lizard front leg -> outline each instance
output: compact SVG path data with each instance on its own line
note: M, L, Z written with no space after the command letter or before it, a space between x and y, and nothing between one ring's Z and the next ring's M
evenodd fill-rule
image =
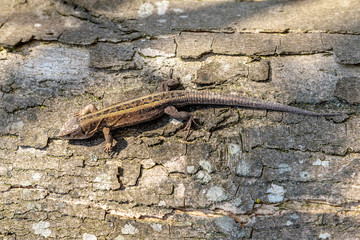
M185 140L186 140L190 134L191 127L192 123L196 124L197 125L193 117L190 113L183 111L178 111L174 106L170 106L165 108L164 112L169 115L177 119L184 120L182 121L187 121L186 125L183 130L187 130L187 135L186 133Z
M90 104L88 105L84 108L75 113L75 116L81 116L85 115L89 113L93 113L93 112L97 111L97 109L95 105L94 104Z
M106 127L105 126L102 130L106 141L107 142L105 147L104 152L108 153L108 155L111 151L112 153L112 148L116 145L117 141L112 137L110 130L110 128Z

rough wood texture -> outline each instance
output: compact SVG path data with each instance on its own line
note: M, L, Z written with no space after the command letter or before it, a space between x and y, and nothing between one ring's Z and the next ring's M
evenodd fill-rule
M360 2L356 0L252 1L164 1L42 0L14 1L0 0L0 239L22 239L207 239L360 239L359 231L360 113L358 90L360 86L360 40L359 36ZM99 109L113 103L156 92L159 85L166 80L171 67L186 91L194 89L236 93L320 112L346 112L348 116L337 120L279 113L228 108L186 107L194 116L199 125L185 142L182 123L167 117L148 123L115 131L114 137L118 142L113 158L102 152L105 143L100 134L88 140L62 141L56 138L60 127L77 111L93 102Z

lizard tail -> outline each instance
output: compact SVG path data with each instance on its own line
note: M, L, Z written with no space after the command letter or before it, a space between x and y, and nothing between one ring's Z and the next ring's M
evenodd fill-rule
M186 95L187 102L191 104L210 104L230 106L236 106L255 109L273 110L274 111L286 112L303 115L310 116L336 116L343 115L340 113L319 113L301 109L294 107L278 103L268 102L263 100L236 95L230 94L223 94L207 92L188 92Z

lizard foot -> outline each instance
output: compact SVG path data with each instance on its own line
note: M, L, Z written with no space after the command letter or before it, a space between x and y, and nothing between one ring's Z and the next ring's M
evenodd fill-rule
M113 145L111 143L107 143L105 147L104 152L110 154L113 150L112 151Z
M110 132L110 128L106 127L105 126L102 130L106 141L107 142L105 147L104 152L108 153L110 156L110 154L113 150L112 149L117 143L117 142L112 136Z
M179 84L179 83L178 79L173 79L173 69L170 69L169 75L169 79L166 81L161 83L159 87L159 91L168 91L173 88L177 87Z
M184 139L187 140L187 139L191 133L191 127L193 122L196 126L199 126L195 121L193 117L194 116L190 116L190 117L185 127L184 128L185 131L187 131L187 133Z

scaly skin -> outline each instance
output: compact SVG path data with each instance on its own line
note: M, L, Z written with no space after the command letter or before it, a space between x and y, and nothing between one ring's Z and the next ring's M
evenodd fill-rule
M165 113L179 119L188 121L186 128L189 132L193 118L189 113L177 111L176 107L197 104L204 104L217 105L234 106L258 109L262 109L278 111L310 116L332 116L341 115L338 113L319 113L308 111L278 103L267 102L262 100L230 94L220 94L202 91L201 92L191 91L185 91L180 90L176 91L169 91L161 92L137 98L109 106L98 111L94 105L89 105L78 113L75 117L60 130L59 137L63 139L85 139L91 137L98 131L103 131L107 143L105 148L105 152L111 152L116 142L111 135L110 130L116 128L135 125L141 123L150 121L160 117Z

